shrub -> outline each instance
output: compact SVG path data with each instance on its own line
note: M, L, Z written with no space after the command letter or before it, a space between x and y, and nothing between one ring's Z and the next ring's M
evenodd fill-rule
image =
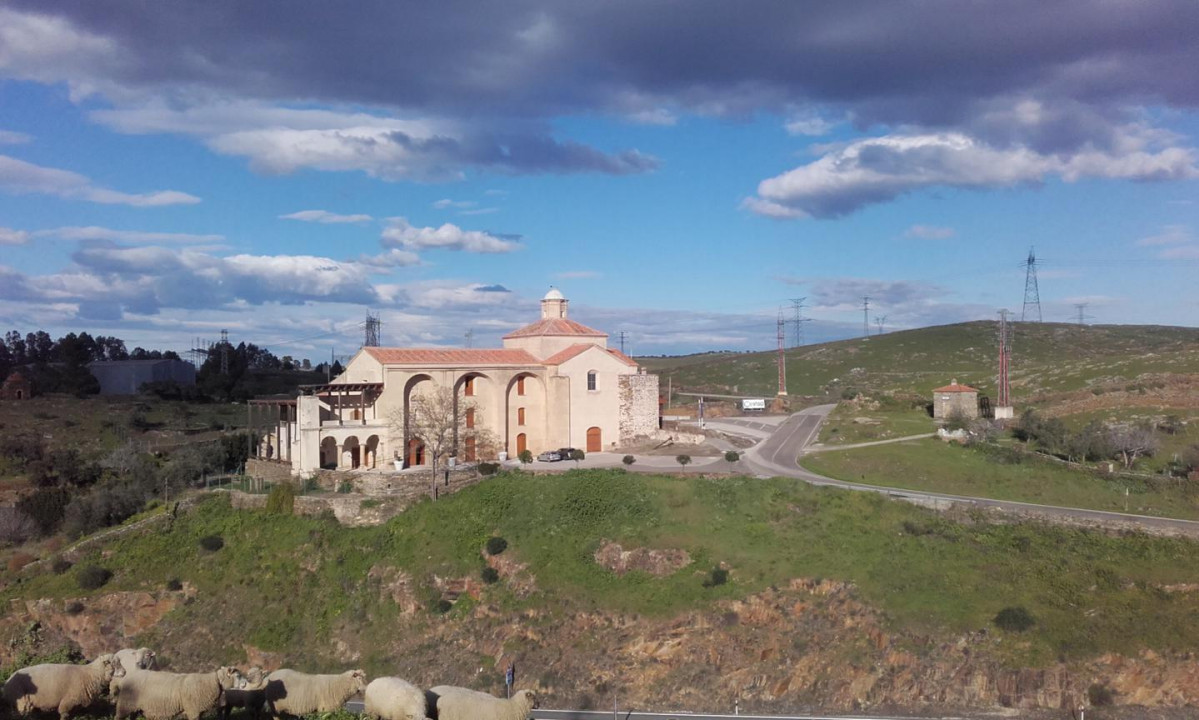
M726 583L728 579L728 571L720 567L714 567L710 572L703 582L703 587L714 587L722 585Z
M685 454L681 454L676 457L676 462L682 466L685 471L686 464L687 465L691 463L692 459L689 455Z
M65 488L40 488L21 499L16 505L17 510L28 516L36 523L41 534L46 535L53 534L61 524L65 515L66 508L70 501L70 494Z
M64 611L69 615L78 615L82 613L85 608L82 602L78 601L71 601L64 607Z
M993 623L1002 630L1013 632L1023 632L1034 626L1036 621L1028 611L1020 605L1002 608L993 619Z
M1115 691L1104 684L1097 683L1089 686L1087 692L1088 699L1091 705L1096 707L1109 706L1114 703L1115 695Z
M728 450L724 455L724 459L731 464L739 461L740 457L740 453L733 450Z
M302 490L303 494L318 492L322 490L319 480L315 474L304 479Z
M222 537L218 535L207 535L199 539L199 543L200 547L209 552L215 552L224 547L224 542Z
M582 450L576 448L571 450L570 454L568 459L576 462L576 466L579 461L585 460L585 452Z
M508 542L503 537L493 536L486 541L486 550L489 555L498 555L504 552L508 546Z
M483 476L491 476L497 473L501 467L499 463L484 462L480 462L477 466L479 474Z
M373 498L369 498L363 500L359 505L359 509L368 509L378 507L381 505L381 501L377 499Z
M51 569L55 574L60 575L65 573L73 567L73 563L60 556L55 558L54 558L50 564Z
M481 578L485 584L493 584L499 581L499 572L494 568L489 566L482 569L481 574Z
M167 581L165 588L169 591L180 591L183 589L183 585L182 581L178 578L172 578Z
M518 459L522 464L527 465L532 463L534 458L532 452L527 449L521 451L518 455Z
M35 535L38 529L37 524L28 515L13 507L0 507L0 543L6 543L19 544L24 542Z
M622 459L622 463L627 467L632 465L636 462L636 458L632 455L625 455Z
M93 565L89 565L81 568L76 572L76 580L79 587L85 590L95 590L107 584L112 577L112 572L105 568Z
M31 563L35 560L34 556L25 552L16 552L8 559L8 568L9 572L14 573L19 571L27 565Z
M265 507L266 512L274 514L291 515L294 511L295 491L294 487L289 483L284 482L273 486L269 492Z
M438 614L446 614L452 609L453 605L450 601L444 598L439 598L434 604L432 608L433 611Z
M337 492L343 494L347 494L352 493L354 489L353 484L350 480L343 480L338 484Z

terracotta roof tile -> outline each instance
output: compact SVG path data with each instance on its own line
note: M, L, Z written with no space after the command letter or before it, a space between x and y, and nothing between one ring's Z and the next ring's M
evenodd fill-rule
M545 360L543 364L550 365L559 365L575 357L589 349L597 346L586 343L578 343L570 346L553 355Z
M956 382L946 386L934 389L933 393L951 393L960 392L962 393L969 392L978 393L977 389L972 387L960 384Z
M625 364L633 367L637 367L638 363L620 351L615 349L608 348L606 351Z
M565 318L544 318L531 324L527 325L504 336L504 339L540 336L574 336L607 337L607 334Z
M486 366L491 365L535 365L540 364L538 360L525 350L515 349L443 349L438 348L424 349L392 348L369 347L364 351L383 364L442 365Z

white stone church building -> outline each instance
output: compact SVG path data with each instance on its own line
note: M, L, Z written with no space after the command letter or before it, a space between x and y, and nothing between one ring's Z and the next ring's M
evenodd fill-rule
M526 449L534 453L569 446L592 452L609 451L633 439L654 434L659 428L658 380L621 352L607 346L608 335L568 319L568 300L553 287L541 302L541 318L504 336L502 349L402 348L364 347L349 361L343 373L326 385L306 386L295 400L253 400L250 411L265 415L270 428L259 448L259 457L289 464L296 475L327 467L345 470L421 466L432 460L410 429L411 401L416 395L437 388L453 388L457 397L470 399L462 418L463 426L487 433L463 432L452 453L460 463L482 460L502 452L513 458ZM476 433L495 439L490 448L476 446Z

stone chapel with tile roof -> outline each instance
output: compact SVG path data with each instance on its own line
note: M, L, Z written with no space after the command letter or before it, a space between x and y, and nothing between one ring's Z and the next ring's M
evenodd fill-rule
M343 373L328 384L308 387L294 400L254 400L257 411L275 415L259 449L259 458L289 464L296 475L322 468L353 470L407 468L429 464L424 446L410 429L413 396L440 388L450 388L471 407L459 420L464 429L451 452L459 463L493 459L501 453L513 459L524 449L534 453L570 446L589 452L608 452L636 438L651 435L658 430L658 380L623 353L607 346L608 335L568 318L568 300L554 287L541 300L541 318L504 336L502 349L364 347L348 362ZM476 438L490 438L485 448Z

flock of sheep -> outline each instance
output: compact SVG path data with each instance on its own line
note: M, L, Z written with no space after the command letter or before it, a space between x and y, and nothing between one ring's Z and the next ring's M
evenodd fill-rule
M534 692L520 689L508 700L460 687L440 686L424 691L398 677L380 677L368 682L362 669L331 675L308 674L285 668L266 674L257 666L243 672L234 667L221 667L210 673L173 673L153 670L157 654L145 647L102 655L86 665L42 664L17 670L3 685L4 706L26 716L35 711L57 711L61 720L67 720L72 712L93 706L107 692L118 720L140 712L146 720L169 720L182 716L190 720L198 720L205 712L220 711L226 720L233 707L245 707L256 716L265 707L274 719L340 710L350 698L360 693L364 695L365 716L382 720L524 720L538 704Z

